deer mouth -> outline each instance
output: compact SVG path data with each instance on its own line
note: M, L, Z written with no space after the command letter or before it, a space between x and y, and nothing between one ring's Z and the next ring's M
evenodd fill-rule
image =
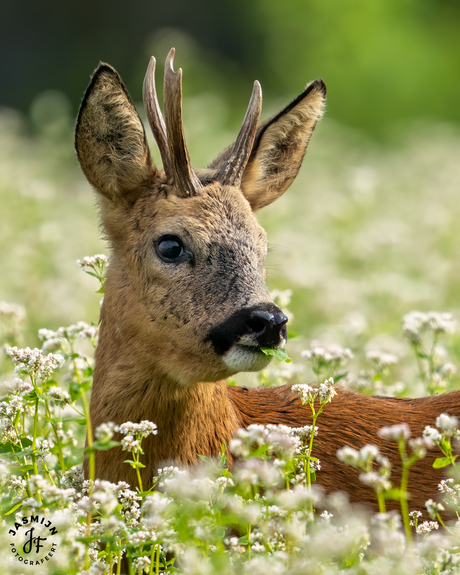
M255 344L249 345L246 343L236 343L221 357L223 361L228 368L234 372L248 372L259 371L265 368L271 361L272 357L263 353L259 345Z
M209 333L208 338L217 354L221 357L226 366L234 373L241 371L258 371L266 367L272 358L260 348L279 349L285 346L287 338L287 331L286 326L287 318L275 304L268 302L239 310L231 315L227 320L216 326Z

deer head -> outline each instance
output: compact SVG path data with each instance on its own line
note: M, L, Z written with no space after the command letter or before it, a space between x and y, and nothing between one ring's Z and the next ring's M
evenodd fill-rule
M260 86L257 81L237 140L205 169L192 169L182 126L182 71L173 69L174 48L166 59L164 86L164 121L157 99L154 80L155 60L152 56L144 83L144 102L151 127L162 157L163 171L154 165L149 150L143 125L118 73L106 64L100 64L93 76L81 106L76 130L76 150L83 171L97 193L102 225L112 247L102 314L100 356L108 357L109 346L113 352L103 369L111 371L114 382L135 363L138 376L128 375L134 385L140 373L154 373L184 386L220 380L238 372L261 370L270 360L259 347L279 348L285 344L287 318L270 299L265 283L264 261L267 250L266 236L253 213L281 196L297 175L311 135L322 113L326 87L321 79L311 83L301 95L277 115L257 128L262 99ZM123 358L121 348L130 350Z

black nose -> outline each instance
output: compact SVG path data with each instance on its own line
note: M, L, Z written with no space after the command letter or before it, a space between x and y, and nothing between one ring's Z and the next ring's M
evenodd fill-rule
M288 318L281 312L271 312L266 310L258 309L250 312L249 317L246 321L246 326L256 339L261 347L274 347L280 344L282 339L287 339L286 325Z
M272 348L279 347L287 338L286 324L288 319L274 303L268 302L237 310L223 322L213 327L210 331L208 337L218 355L223 355L235 344L245 345L251 347L263 347Z

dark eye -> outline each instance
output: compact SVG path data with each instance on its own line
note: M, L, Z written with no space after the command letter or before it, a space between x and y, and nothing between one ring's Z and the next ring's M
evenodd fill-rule
M156 244L156 248L157 252L161 259L167 262L174 262L181 258L185 254L184 247L182 241L178 237L174 236L162 236Z

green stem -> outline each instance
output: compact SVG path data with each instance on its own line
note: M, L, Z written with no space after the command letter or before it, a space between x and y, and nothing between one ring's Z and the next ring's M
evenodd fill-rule
M33 434L32 449L32 461L34 473L36 475L38 475L38 469L36 457L35 453L36 447L36 441L38 433L38 414L39 398L37 397L35 401L34 420Z
M47 416L51 424L58 447L59 460L61 468L63 474L66 470L65 464L64 462L62 444L55 425L51 420L51 414L49 409L49 405L47 400L45 400L45 408Z
M113 562L112 550L110 542L107 545L108 549L107 562L109 566L109 573L112 574Z
M139 487L141 494L143 491L143 486L140 472L139 467L136 466L136 471ZM138 453L133 453L134 460L135 460L137 464L139 461L140 454Z
M250 559L251 555L251 545L250 541L251 531L251 525L249 522L248 526L247 537L248 541L248 545L247 549L248 553L248 559Z
M156 560L156 572L155 570L156 575L159 575L160 561L160 545L159 543L157 547Z
M409 468L407 465L403 464L402 476L401 481L401 510L406 536L407 541L412 544L412 530L410 525L409 512L407 498L407 493L409 472Z
M437 513L437 518L440 524L449 534L453 535L454 533L454 531L448 527L442 519L439 513Z
M429 357L428 361L429 371L429 376L431 382L432 378L434 369L434 353L436 345L437 345L438 337L437 333L433 333L433 340Z
M93 438L89 407L85 390L82 390L81 398L87 425L87 439L89 455L89 496L91 497L93 493L95 474L95 456L93 448ZM75 372L75 376L78 384L81 388L82 383L79 370L74 357L73 357L73 364ZM87 517L86 537L90 537L91 531L92 514L89 510ZM89 547L86 543L85 567L88 571L90 567ZM72 343L71 345L71 353L73 353Z
M383 514L384 513L386 513L386 509L385 500L382 492L377 492L378 503L379 507L379 512Z
M155 557L156 545L153 544L150 558L150 562L149 575L153 575L153 570L155 561Z
M419 354L418 348L420 347L420 352L424 352L420 344L412 343L412 345L416 358L416 360L420 375L423 383L425 384L426 379L426 375Z
M121 575L121 547L118 552L117 570L117 575Z
M410 524L409 512L407 499L408 497L408 489L409 469L416 459L411 459L407 457L406 448L406 440L402 437L398 442L398 448L402 463L402 469L401 484L400 488L401 492L400 499L401 511L407 542L411 544L413 540L412 535L412 530Z

